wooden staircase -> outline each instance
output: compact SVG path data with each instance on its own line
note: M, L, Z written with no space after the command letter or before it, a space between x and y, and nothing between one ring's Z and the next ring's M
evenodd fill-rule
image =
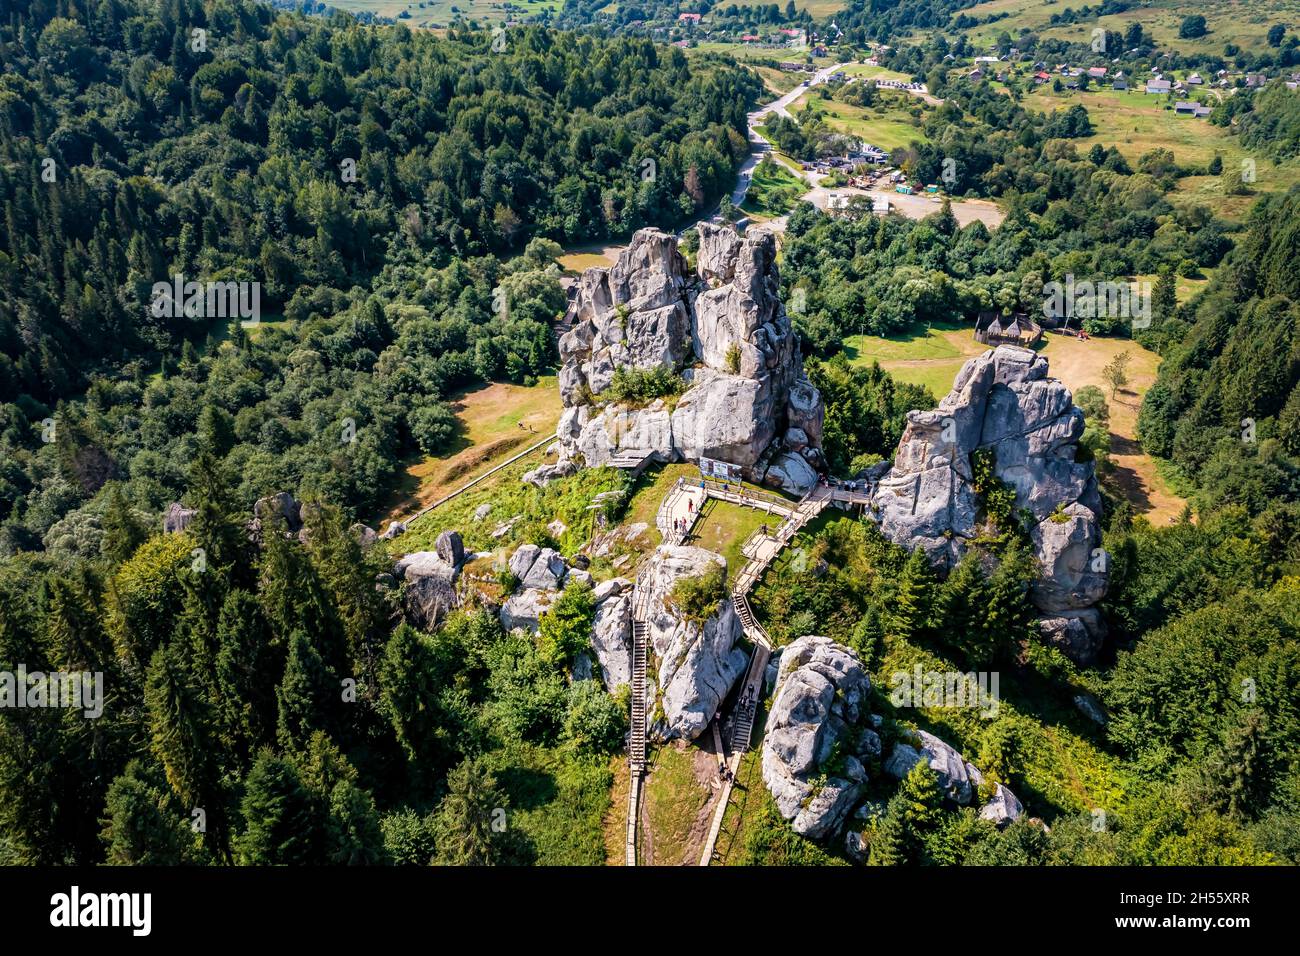
M644 773L646 766L646 741L647 737L646 716L647 664L648 625L642 620L634 618L633 625L632 710L629 749L629 763L632 774Z

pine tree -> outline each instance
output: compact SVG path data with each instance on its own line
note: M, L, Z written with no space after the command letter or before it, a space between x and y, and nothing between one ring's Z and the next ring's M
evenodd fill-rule
M1177 316L1177 303L1176 280L1172 269L1164 268L1159 274L1152 293L1151 312L1153 324L1157 327Z
M923 548L917 548L910 555L902 570L893 597L893 605L889 613L888 634L909 642L927 629L933 580L928 561Z
M115 565L120 565L130 558L149 536L147 525L132 509L121 484L115 481L108 487L105 511L100 521L104 534L100 552Z
M106 862L110 865L133 865L174 866L188 862L193 849L191 832L182 809L174 805L165 785L154 779L141 761L133 760L109 787L105 804L104 825L101 837L106 846Z
M236 858L241 865L311 865L325 862L323 822L318 801L303 784L296 768L290 761L265 751L254 764L245 783L245 792L240 807L245 826L236 843Z
M467 758L449 773L447 779L448 792L437 810L437 853L435 860L439 865L486 866L504 862L504 838L493 825L507 806L507 797L498 788L496 779L482 758Z
M282 747L290 751L302 749L316 730L330 731L334 729L338 703L341 699L341 689L310 640L302 630L297 630L289 637L287 658L283 679L276 693L278 717L277 724L277 738Z

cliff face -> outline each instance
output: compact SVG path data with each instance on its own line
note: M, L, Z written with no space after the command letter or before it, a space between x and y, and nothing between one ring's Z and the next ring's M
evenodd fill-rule
M1109 559L1101 552L1100 497L1092 463L1075 461L1085 419L1065 384L1048 377L1048 360L1025 348L1000 346L965 363L950 392L935 410L911 412L893 464L877 485L872 499L882 530L891 539L910 548L923 547L936 563L949 566L964 552L967 540L977 533L978 502L973 486L972 461L977 450L993 454L995 476L1014 490L1016 511L1027 512L1033 523L1029 533L1042 574L1030 596L1043 615L1043 635L1083 664L1091 661L1104 637L1101 615L1094 605L1104 597L1108 582Z
M708 457L742 466L747 477L800 494L812 486L823 461L820 449L823 414L821 396L805 377L796 336L780 301L775 242L770 233L741 238L732 229L701 224L696 270L690 270L675 237L654 229L640 230L612 268L586 270L580 281L568 318L571 328L560 338L560 388L565 410L559 425L560 463L539 469L530 476L539 481L622 458L674 461ZM619 368L637 370L667 369L682 376L686 388L673 404L660 399L638 408L602 399Z

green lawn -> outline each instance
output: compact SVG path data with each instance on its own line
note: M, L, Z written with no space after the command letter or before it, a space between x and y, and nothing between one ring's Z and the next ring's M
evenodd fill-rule
M927 138L910 111L923 106L923 101L906 93L881 92L876 107L862 107L823 98L815 93L802 95L790 108L791 114L796 114L810 104L817 113L822 114L831 128L862 139L884 150L907 147L913 142L926 142Z
M760 510L711 499L705 505L688 543L722 554L727 562L728 581L733 580L747 561L741 550L745 541L764 523L773 531L784 520L778 515L770 515Z
M808 189L806 182L779 162L765 160L755 167L742 209L747 213L768 217L780 216L788 212Z
M1044 87L1026 97L1026 106L1050 113L1080 103L1088 109L1095 131L1093 136L1072 141L1080 153L1086 153L1094 143L1115 147L1134 166L1142 155L1158 148L1168 148L1181 166L1204 167L1218 154L1225 170L1239 169L1247 157L1255 161L1257 180L1250 195L1228 196L1218 176L1193 176L1180 179L1171 199L1177 203L1180 198L1205 204L1220 215L1234 220L1243 216L1256 199L1255 193L1286 190L1300 181L1300 163L1294 161L1278 164L1261 155L1248 153L1226 129L1191 117L1179 115L1166 107L1172 105L1172 97L1151 95L1138 91L1118 92L1110 89L1055 93Z
M843 351L851 364L867 366L876 361L897 380L926 387L937 399L946 395L963 364L971 357L984 351L985 347L974 340L972 326L935 324L926 329L884 338L872 335L857 335L844 338Z
M679 750L673 743L658 748L655 752L652 769L645 782L643 791L644 807L643 820L650 832L640 834L639 860L649 848L648 861L660 866L691 865L699 861L688 859L692 830L710 796L709 789L695 779L693 764L698 750L692 745Z

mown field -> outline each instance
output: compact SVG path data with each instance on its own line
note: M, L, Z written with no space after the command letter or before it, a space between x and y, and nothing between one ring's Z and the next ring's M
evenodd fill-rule
M1300 0L1197 0L1195 4L1170 0L1155 0L1121 13L1094 18L1073 24L1049 25L1051 16L1072 6L1076 8L1088 5L1042 0L990 0L962 11L971 17L980 18L1005 12L1005 18L966 31L971 40L988 45L1004 30L1014 38L1021 29L1030 29L1043 36L1085 43L1097 27L1122 34L1133 20L1139 20L1162 48L1175 45L1182 51L1221 54L1225 44L1232 43L1244 49L1263 47L1268 27L1277 22L1294 23L1300 20ZM1178 38L1179 27L1185 17L1193 13L1205 16L1209 32L1203 37L1195 39Z
M460 431L444 455L420 457L407 465L385 513L384 520L401 517L445 495L554 432L561 410L557 380L550 375L531 387L502 383L494 383L457 395L450 403L457 416Z
M925 110L922 101L908 94L881 92L877 107L863 107L823 98L816 93L803 94L790 108L791 114L797 114L810 104L814 110L825 117L828 125L849 135L859 137L882 149L906 148L913 142L926 142L927 138L919 125Z
M1228 195L1219 176L1190 176L1179 180L1174 202L1181 198L1202 203L1224 218L1240 221L1261 192L1283 191L1300 182L1300 165L1293 161L1279 164L1266 157L1244 149L1237 138L1226 129L1203 120L1177 114L1172 111L1172 98L1133 91L1121 92L1110 90L1053 93L1045 87L1026 97L1026 105L1049 113L1081 103L1088 109L1095 131L1091 137L1071 141L1084 153L1095 143L1116 147L1132 165L1145 153L1161 147L1172 151L1176 161L1185 166L1203 167L1218 154L1226 171L1240 170L1244 161L1253 160L1256 180L1248 195Z
M558 13L563 5L563 0L513 0L507 3L496 0L397 0L331 0L331 5L347 11L366 12L397 19L404 11L410 15L401 21L413 28L422 27L445 27L458 17L485 23L501 22L510 17L521 19L549 10Z

